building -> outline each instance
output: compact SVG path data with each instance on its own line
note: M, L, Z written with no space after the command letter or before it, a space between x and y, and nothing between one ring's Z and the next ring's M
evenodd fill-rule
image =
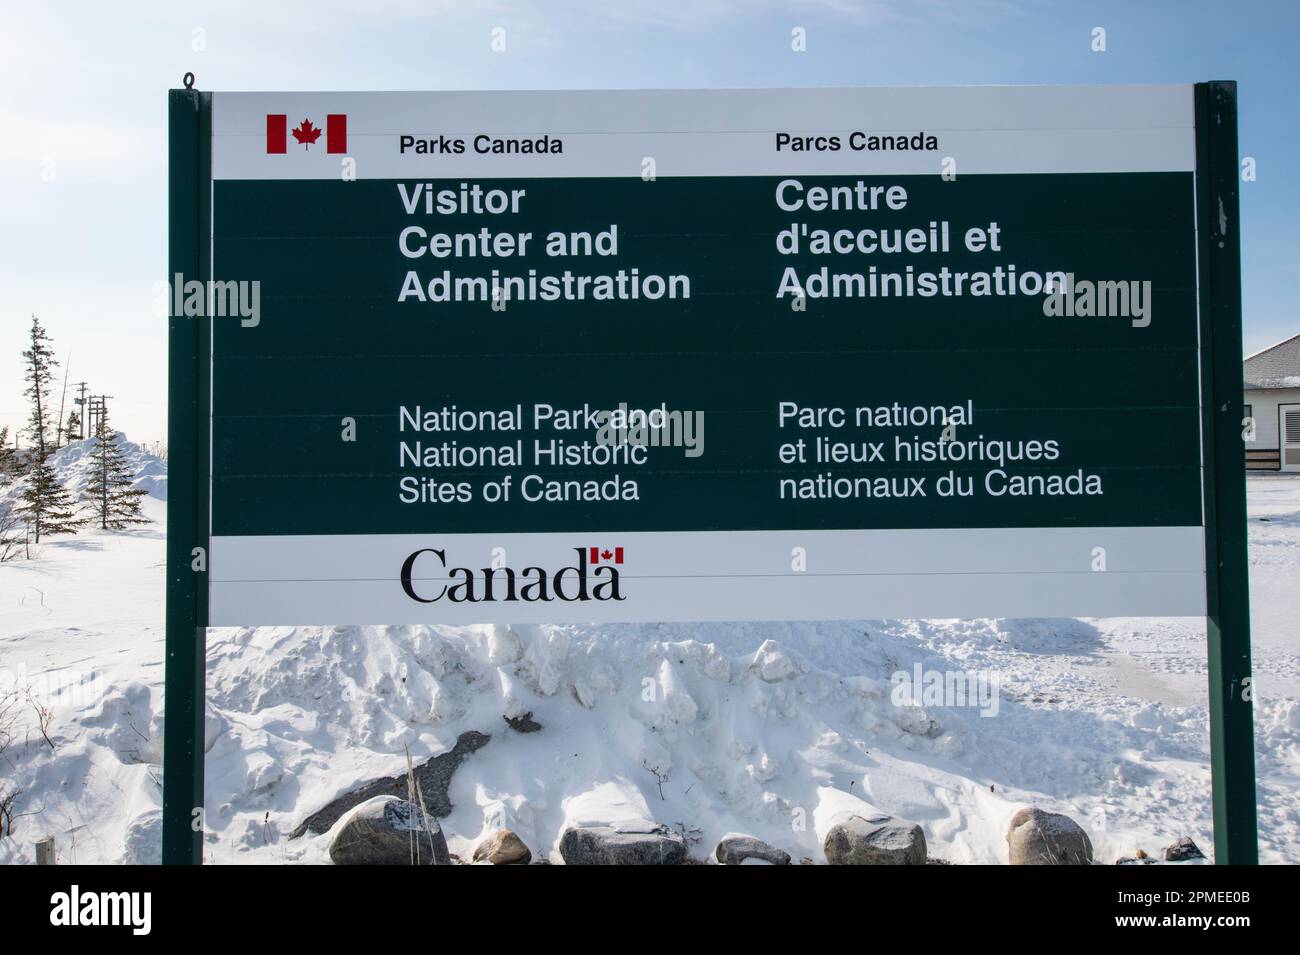
M1249 471L1280 471L1300 472L1300 334L1249 356L1244 362L1245 414L1255 422L1254 440L1246 443L1246 466Z

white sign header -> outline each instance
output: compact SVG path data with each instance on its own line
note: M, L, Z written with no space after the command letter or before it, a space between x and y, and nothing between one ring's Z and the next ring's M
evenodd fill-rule
M1192 86L885 88L472 92L213 93L213 179L340 179L346 160L356 179L527 177L642 177L651 161L656 177L712 176L941 174L946 164L957 174L1191 171L1195 159Z

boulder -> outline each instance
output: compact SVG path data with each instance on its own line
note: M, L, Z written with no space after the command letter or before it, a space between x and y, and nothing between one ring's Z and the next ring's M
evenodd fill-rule
M919 825L895 819L872 820L859 816L853 816L833 826L828 832L823 847L828 863L835 865L924 865L927 861L927 847L923 832Z
M474 862L485 861L495 865L528 865L532 858L531 852L518 835L508 829L498 829L481 842L474 850L473 857Z
M1007 835L1010 865L1088 865L1093 863L1093 849L1088 835L1078 824L1065 815L1047 812L1033 807L1027 807L1017 812L1012 818Z
M776 865L790 865L791 857L788 853L752 836L735 833L730 833L723 836L716 848L715 855L719 863L726 865L738 865L750 860L756 860Z
M520 733L530 733L539 731L543 728L541 724L532 719L533 713L530 711L514 717L507 715L502 716L510 728Z
M1132 856L1126 856L1118 858L1115 863L1117 865L1146 865L1155 864L1156 860L1152 859L1143 849L1137 849Z
M436 818L444 818L453 811L448 793L452 776L463 760L490 741L490 736L473 730L461 733L452 749L429 759L413 769L428 814ZM290 833L289 838L294 840L307 833L320 834L329 831L347 811L380 795L406 797L410 787L407 770L397 775L372 781L336 799L310 815Z
M1202 859L1206 858L1204 854L1190 837L1183 837L1175 843L1165 848L1163 852L1163 859L1168 862L1182 862L1197 859Z
M377 796L351 809L339 822L329 848L330 859L337 865L452 865L445 838L437 822L411 802L392 796Z
M679 865L687 857L687 846L682 836L668 827L657 823L645 822L644 824L624 823L607 826L588 826L569 828L562 834L559 847L560 854L566 865Z

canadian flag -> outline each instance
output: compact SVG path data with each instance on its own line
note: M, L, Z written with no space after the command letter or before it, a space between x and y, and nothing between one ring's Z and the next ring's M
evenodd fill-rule
M306 118L290 131L287 114L267 114L266 119L266 154L285 154L288 150L288 137L291 132L295 141L305 150L316 144L323 131ZM326 140L326 153L347 153L347 114L327 114L324 132Z
M620 546L612 549L608 548L592 547L589 548L589 562L594 565L600 563L602 560L607 562L611 561L616 564L622 564L624 561L624 548Z

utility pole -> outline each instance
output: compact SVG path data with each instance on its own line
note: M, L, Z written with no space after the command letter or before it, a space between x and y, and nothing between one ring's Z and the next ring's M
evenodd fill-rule
M89 414L92 424L90 428L90 435L95 436L98 432L99 420L103 418L106 407L106 400L115 396L109 395L89 396Z
M84 381L78 383L74 383L73 387L79 391L79 397L73 399L75 405L79 406L79 439L85 439L86 435L86 418L88 411L86 404L86 391L88 383Z
M100 395L98 398L98 403L99 425L103 423L107 416L106 414L107 402L108 399L114 397L110 395Z

